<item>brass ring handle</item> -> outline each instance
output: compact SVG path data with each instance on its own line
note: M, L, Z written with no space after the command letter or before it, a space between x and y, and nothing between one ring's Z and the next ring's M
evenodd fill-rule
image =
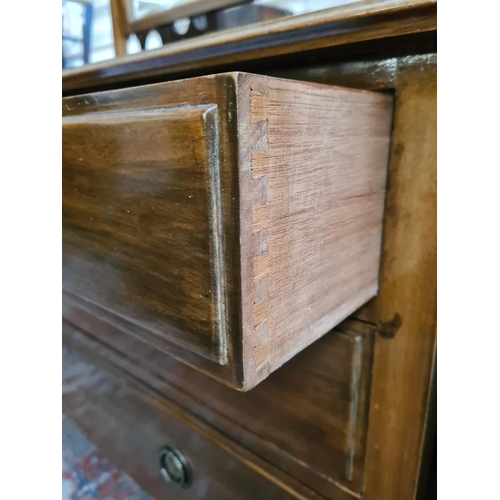
M174 484L182 488L187 488L190 483L190 474L186 459L178 450L168 446L164 446L160 451L159 464L160 462L160 471L162 476L166 482Z

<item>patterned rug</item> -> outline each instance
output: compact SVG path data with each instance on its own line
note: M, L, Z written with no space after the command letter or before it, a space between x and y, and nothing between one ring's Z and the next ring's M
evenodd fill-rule
M62 456L63 460L62 483L62 500L152 500L128 475L120 470L104 455L93 446L73 425L70 421L63 417L62 426Z

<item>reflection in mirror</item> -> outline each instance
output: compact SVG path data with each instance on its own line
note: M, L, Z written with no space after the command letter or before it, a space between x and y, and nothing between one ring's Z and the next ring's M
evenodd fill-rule
M62 66L68 68L80 66L84 64L102 61L114 58L115 54L113 39L112 22L109 0L63 0L62 5Z
M197 16L192 19L192 22L195 27L198 31L202 31L206 30L208 26L208 22L207 17L206 15L200 15L202 16Z
M179 4L186 3L185 0L166 0L132 0L132 7L133 17L137 19L143 17L148 14L163 10L167 10Z
M150 50L158 48L162 46L163 44L162 39L160 35L157 30L151 30L148 34L146 38L145 45L146 50Z
M134 19L138 19L153 13L173 9L185 5L189 5L199 4L200 11L209 12L213 9L212 5L220 4L216 8L224 7L229 8L244 4L263 5L281 9L289 15L295 15L307 12L320 10L334 6L350 3L359 0L255 0L251 1L245 0L229 0L218 2L203 0L132 0L132 11Z
M189 18L182 18L173 22L173 28L175 32L179 35L183 35L186 34L189 29L189 28L191 21Z
M196 37L222 30L240 27L356 2L361 0L63 0L63 67L75 67L83 64L101 61L119 56L141 52L143 48L147 50L155 49L188 38Z
M141 52L141 47L140 42L136 35L132 34L128 37L127 41L127 45L126 46L128 55L129 54L133 54Z

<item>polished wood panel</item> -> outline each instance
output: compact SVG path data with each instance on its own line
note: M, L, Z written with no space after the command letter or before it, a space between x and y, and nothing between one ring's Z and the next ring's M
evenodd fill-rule
M276 63L268 64L267 60L279 58L289 64L303 64L309 60L318 57L330 60L335 57L345 58L347 54L372 54L382 47L391 49L417 45L429 39L434 45L437 28L437 10L435 0L417 0L410 3L404 0L369 0L349 4L298 16L292 16L271 22L233 29L168 45L157 50L128 56L124 59L103 62L63 72L63 92L68 94L99 89L123 86L204 74L220 70L221 66L226 70L246 69L251 72L257 62L260 73L263 67L272 68Z
M169 337L208 358L221 363L225 362L225 321L221 293L224 277L220 252L220 202L217 141L215 127L217 120L217 106L206 105L197 107L169 108L140 112L107 113L65 118L63 124L63 288L68 291L148 329L159 338Z
M238 171L231 167L237 164L234 142L223 139L236 135L235 123L227 117L234 112L234 81L232 75L221 75L212 78L175 82L163 86L79 96L63 100L63 121L88 123L89 135L94 129L92 123L104 117L137 117L137 123L108 127L108 137L119 151L120 138L128 138L122 147L130 153L124 165L115 164L113 156L108 156L106 170L95 167L96 171L107 175L108 187L116 197L110 199L103 190L98 191L103 214L114 213L114 202L134 201L135 209L129 213L122 211L121 246L111 245L113 232L110 225L105 232L90 219L85 222L92 231L80 230L81 237L88 239L105 238L113 253L120 250L119 268L137 276L145 266L152 274L161 294L159 301L149 290L151 286L145 274L142 286L146 293L139 292L140 302L129 300L131 314L122 314L127 304L112 305L113 298L124 297L119 274L112 275L113 268L108 266L109 275L100 275L99 284L106 288L115 287L116 293L107 295L105 304L90 300L80 286L80 294L66 293L63 300L82 306L143 340L230 385L238 386L242 377L234 347L238 344L240 321L237 306L239 284L238 271L238 228L235 222L238 213L236 181ZM227 343L210 344L210 338L217 339L217 330L206 325L204 333L194 330L196 316L204 321L203 312L211 313L216 303L216 288L223 281L215 279L214 257L221 256L216 245L222 234L226 243L219 267L224 267L225 293L235 297L236 311L227 300L226 321ZM178 295L185 298L182 315L176 310L164 311L167 304L174 306ZM219 204L224 207L223 220L218 222L212 215ZM69 289L84 282L85 276L70 280ZM94 157L106 156L109 147L93 152ZM149 148L137 146L137 137L142 137ZM70 187L66 191L71 199L79 194ZM149 186L147 195L138 193L141 186ZM212 234L220 222L222 226L216 237ZM193 278L198 272L198 285L193 286ZM96 259L86 259L86 265L91 266ZM135 151L127 150L131 143L136 144ZM144 174L141 183L137 183L141 170ZM83 198L88 202L97 203L93 198ZM174 319L184 317L182 325ZM135 256L134 264L130 263L130 255ZM157 315L163 308L163 314L161 320ZM157 115L160 121L150 120ZM63 219L63 234L66 225Z
M249 391L290 358L324 334L376 294L380 252L384 195L392 101L387 95L239 73L235 73L63 100L63 174L64 287L72 300L79 300L98 315L111 316L115 324L236 388Z
M373 327L358 321L347 321L302 352L254 389L246 393L239 393L214 381L139 341L81 310L73 310L69 318L73 323L64 323L64 340L99 364L110 363L166 396L268 461L328 498L341 499L349 492L357 493L361 490L373 335Z
M66 349L63 354L63 411L79 427L81 431L107 454L118 466L123 468L148 492L155 498L198 499L226 500L237 498L246 499L265 498L280 500L296 498L314 498L283 484L283 489L278 486L279 481L271 482L256 471L212 443L204 436L193 431L171 416L162 400L153 392L140 392L130 384L125 384L90 365L74 352ZM184 489L165 482L160 473L159 450L166 445L178 449L186 459L191 478L189 486Z

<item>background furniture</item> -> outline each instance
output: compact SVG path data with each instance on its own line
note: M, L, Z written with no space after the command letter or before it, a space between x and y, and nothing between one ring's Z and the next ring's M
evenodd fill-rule
M110 0L112 15L116 57L127 54L126 44L129 36L135 34L138 38L143 51L146 47L146 39L149 33L154 30L160 35L163 44L169 43L206 34L212 32L277 18L290 14L286 9L252 3L247 0L187 0L167 9L159 10L152 12L140 17L135 17L130 0ZM180 33L176 22L180 20L187 22L187 29Z

